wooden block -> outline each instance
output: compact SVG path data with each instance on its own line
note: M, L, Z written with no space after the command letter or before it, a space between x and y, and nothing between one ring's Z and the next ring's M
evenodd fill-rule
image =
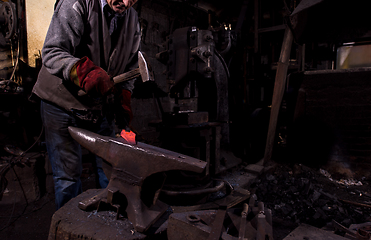
M296 240L300 239L313 240L350 240L339 235L334 234L334 233L317 228L309 225L303 224L302 224L293 231L287 236L282 240Z
M229 195L225 197L212 202L209 202L204 204L189 206L173 206L171 207L174 213L179 213L193 211L206 210L213 209L217 209L221 206L227 206L227 208L231 208L236 205L246 200L250 197L250 193L248 190L238 187L236 187L234 191Z
M247 166L244 169L248 172L255 174L259 174L264 170L264 166L259 165L255 164L251 164Z
M146 235L135 231L132 223L128 219L124 218L117 220L115 219L116 213L112 211L103 211L99 212L95 211L84 211L78 208L78 202L84 199L94 197L101 189L91 189L72 199L61 208L55 212L52 218L48 239L62 240L63 239L91 239L89 240L108 239L137 240L146 238Z

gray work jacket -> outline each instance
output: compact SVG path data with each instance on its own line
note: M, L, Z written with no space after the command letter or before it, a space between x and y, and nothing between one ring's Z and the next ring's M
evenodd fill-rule
M88 95L82 96L77 95L80 88L71 82L70 77L70 71L74 64L81 58L86 56L98 66L106 70L109 75L113 77L137 67L137 54L140 43L140 30L137 12L132 7L125 11L122 27L120 27L116 46L111 46L111 38L106 20L103 13L100 0L60 0L55 10L47 33L42 51L42 55L43 65L39 73L38 79L34 86L32 93L36 95L43 100L53 103L73 113L83 119L91 120L92 114L97 111L95 103ZM120 87L132 91L134 85L133 81L123 83Z

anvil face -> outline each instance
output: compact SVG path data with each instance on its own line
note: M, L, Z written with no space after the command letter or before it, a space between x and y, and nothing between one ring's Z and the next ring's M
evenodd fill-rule
M125 171L140 177L147 177L155 173L173 170L177 170L190 171L200 173L205 169L207 162L178 153L139 142L135 145L128 144L121 138L115 138L103 136L86 130L73 127L69 127L69 132L74 139L85 148L110 163L114 167L124 169Z

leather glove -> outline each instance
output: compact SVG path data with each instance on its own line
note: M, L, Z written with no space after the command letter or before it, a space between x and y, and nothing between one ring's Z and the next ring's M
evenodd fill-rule
M130 90L122 89L120 94L119 97L118 105L119 105L116 109L115 115L116 117L116 125L121 129L127 129L129 126L133 118L133 115L131 107L131 94Z
M70 72L70 76L72 81L78 86L82 88L88 95L95 97L99 97L103 96L110 91L114 87L114 83L110 76L101 68L95 65L89 58L85 56L75 63Z

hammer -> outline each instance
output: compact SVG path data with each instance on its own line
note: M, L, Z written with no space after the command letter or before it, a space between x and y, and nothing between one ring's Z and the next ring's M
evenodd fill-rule
M145 53L143 53L140 51L138 51L138 68L131 70L127 72L114 77L113 76L113 80L115 84L126 81L131 80L137 77L141 76L143 82L149 81L153 81L154 79L152 68L148 63Z
M138 68L129 71L113 77L113 80L114 84L120 83L126 81L132 80L136 78L137 77L141 76L142 82L153 81L154 81L154 77L152 69L147 60L146 54L140 51L138 51ZM79 89L78 96L82 96L86 95L86 91L80 90Z

